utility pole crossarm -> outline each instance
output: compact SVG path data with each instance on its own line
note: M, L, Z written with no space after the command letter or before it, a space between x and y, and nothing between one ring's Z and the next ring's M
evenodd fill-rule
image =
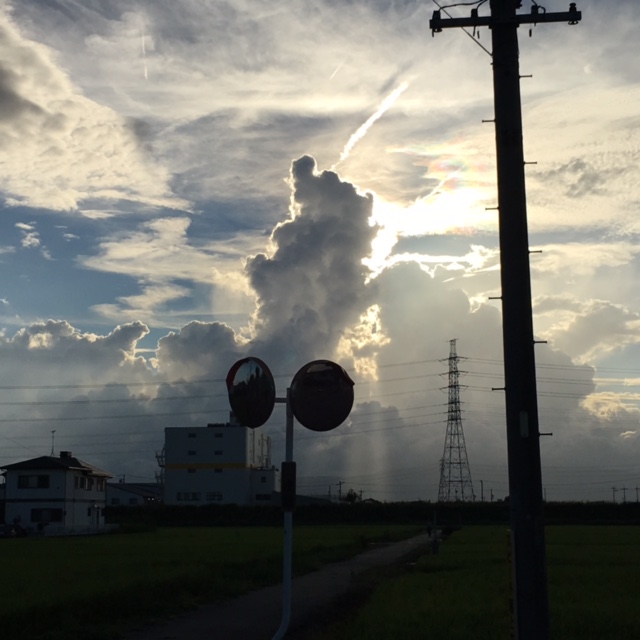
M531 13L525 14L516 14L515 17L499 18L488 16L479 16L476 9L472 10L471 17L441 18L441 10L435 10L429 23L432 33L439 33L445 28L468 27L490 27L499 24L532 24L558 22L566 22L571 25L577 24L582 18L581 12L576 9L576 4L571 2L569 12L540 12L538 5L533 5Z

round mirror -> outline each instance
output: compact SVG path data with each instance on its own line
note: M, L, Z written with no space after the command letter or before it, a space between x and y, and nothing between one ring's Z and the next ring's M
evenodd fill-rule
M236 362L229 371L226 380L230 406L238 422L243 425L253 429L262 426L270 417L275 404L275 384L273 376L266 364L258 358L248 357Z
M349 377L345 370L336 363L326 360L317 360L304 365L295 375L291 384L290 395L291 408L294 415L301 424L309 429L316 431L329 431L339 426L348 416L353 405L354 397L354 383Z

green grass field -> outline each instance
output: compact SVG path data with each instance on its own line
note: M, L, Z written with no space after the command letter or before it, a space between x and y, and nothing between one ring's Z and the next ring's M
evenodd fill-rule
M439 555L424 554L411 568L395 569L395 573L382 571L380 580L370 575L370 581L378 583L356 610L344 611L340 620L322 629L310 630L304 640L383 640L433 638L452 640L508 640L512 637L509 604L510 577L506 527L469 527L456 532L441 547ZM637 640L640 636L640 617L637 610L640 599L640 527L588 526L547 527L547 546L552 639L557 640Z
M138 619L150 620L212 600L234 596L260 586L281 581L282 529L278 527L177 527L142 533L79 538L1 540L0 560L3 571L0 586L0 635L13 640L105 640L134 625ZM368 640L428 638L510 640L509 573L506 527L479 526L462 528L444 542L438 555L424 554L409 565L384 568L367 577L363 584L374 584L340 611L333 612L330 626L307 630L304 640ZM552 636L553 640L637 640L640 636L640 616L636 615L640 592L640 527L592 526L547 527L547 544ZM417 532L417 527L364 526L300 526L294 529L294 569L300 574L358 552L372 540L405 538Z
M0 564L3 578L0 582L0 634L2 638L33 640L96 640L116 637L117 631L132 626L138 619L151 619L189 608L203 602L238 595L256 587L279 582L282 575L282 527L209 527L180 528L176 527L141 533L80 537L1 540L0 545ZM370 541L408 537L417 532L417 527L373 526L353 526L294 527L294 572L301 573L311 571L324 563L347 557L361 551Z

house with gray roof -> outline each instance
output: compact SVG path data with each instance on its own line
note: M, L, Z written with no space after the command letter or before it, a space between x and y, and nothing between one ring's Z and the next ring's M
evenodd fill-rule
M105 527L104 512L106 504L106 483L113 475L75 457L68 451L61 451L59 457L43 456L3 466L5 481L5 524L18 524L27 531L52 533L86 533L100 531Z

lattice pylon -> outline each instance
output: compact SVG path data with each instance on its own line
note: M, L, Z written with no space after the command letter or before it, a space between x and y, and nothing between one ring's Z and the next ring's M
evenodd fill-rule
M461 417L460 386L459 380L460 376L458 364L461 359L456 352L456 338L450 341L450 350L449 357L443 361L448 362L449 369L448 374L448 415L443 456L440 463L440 478L438 496L438 502L474 501L475 497L467 453Z

